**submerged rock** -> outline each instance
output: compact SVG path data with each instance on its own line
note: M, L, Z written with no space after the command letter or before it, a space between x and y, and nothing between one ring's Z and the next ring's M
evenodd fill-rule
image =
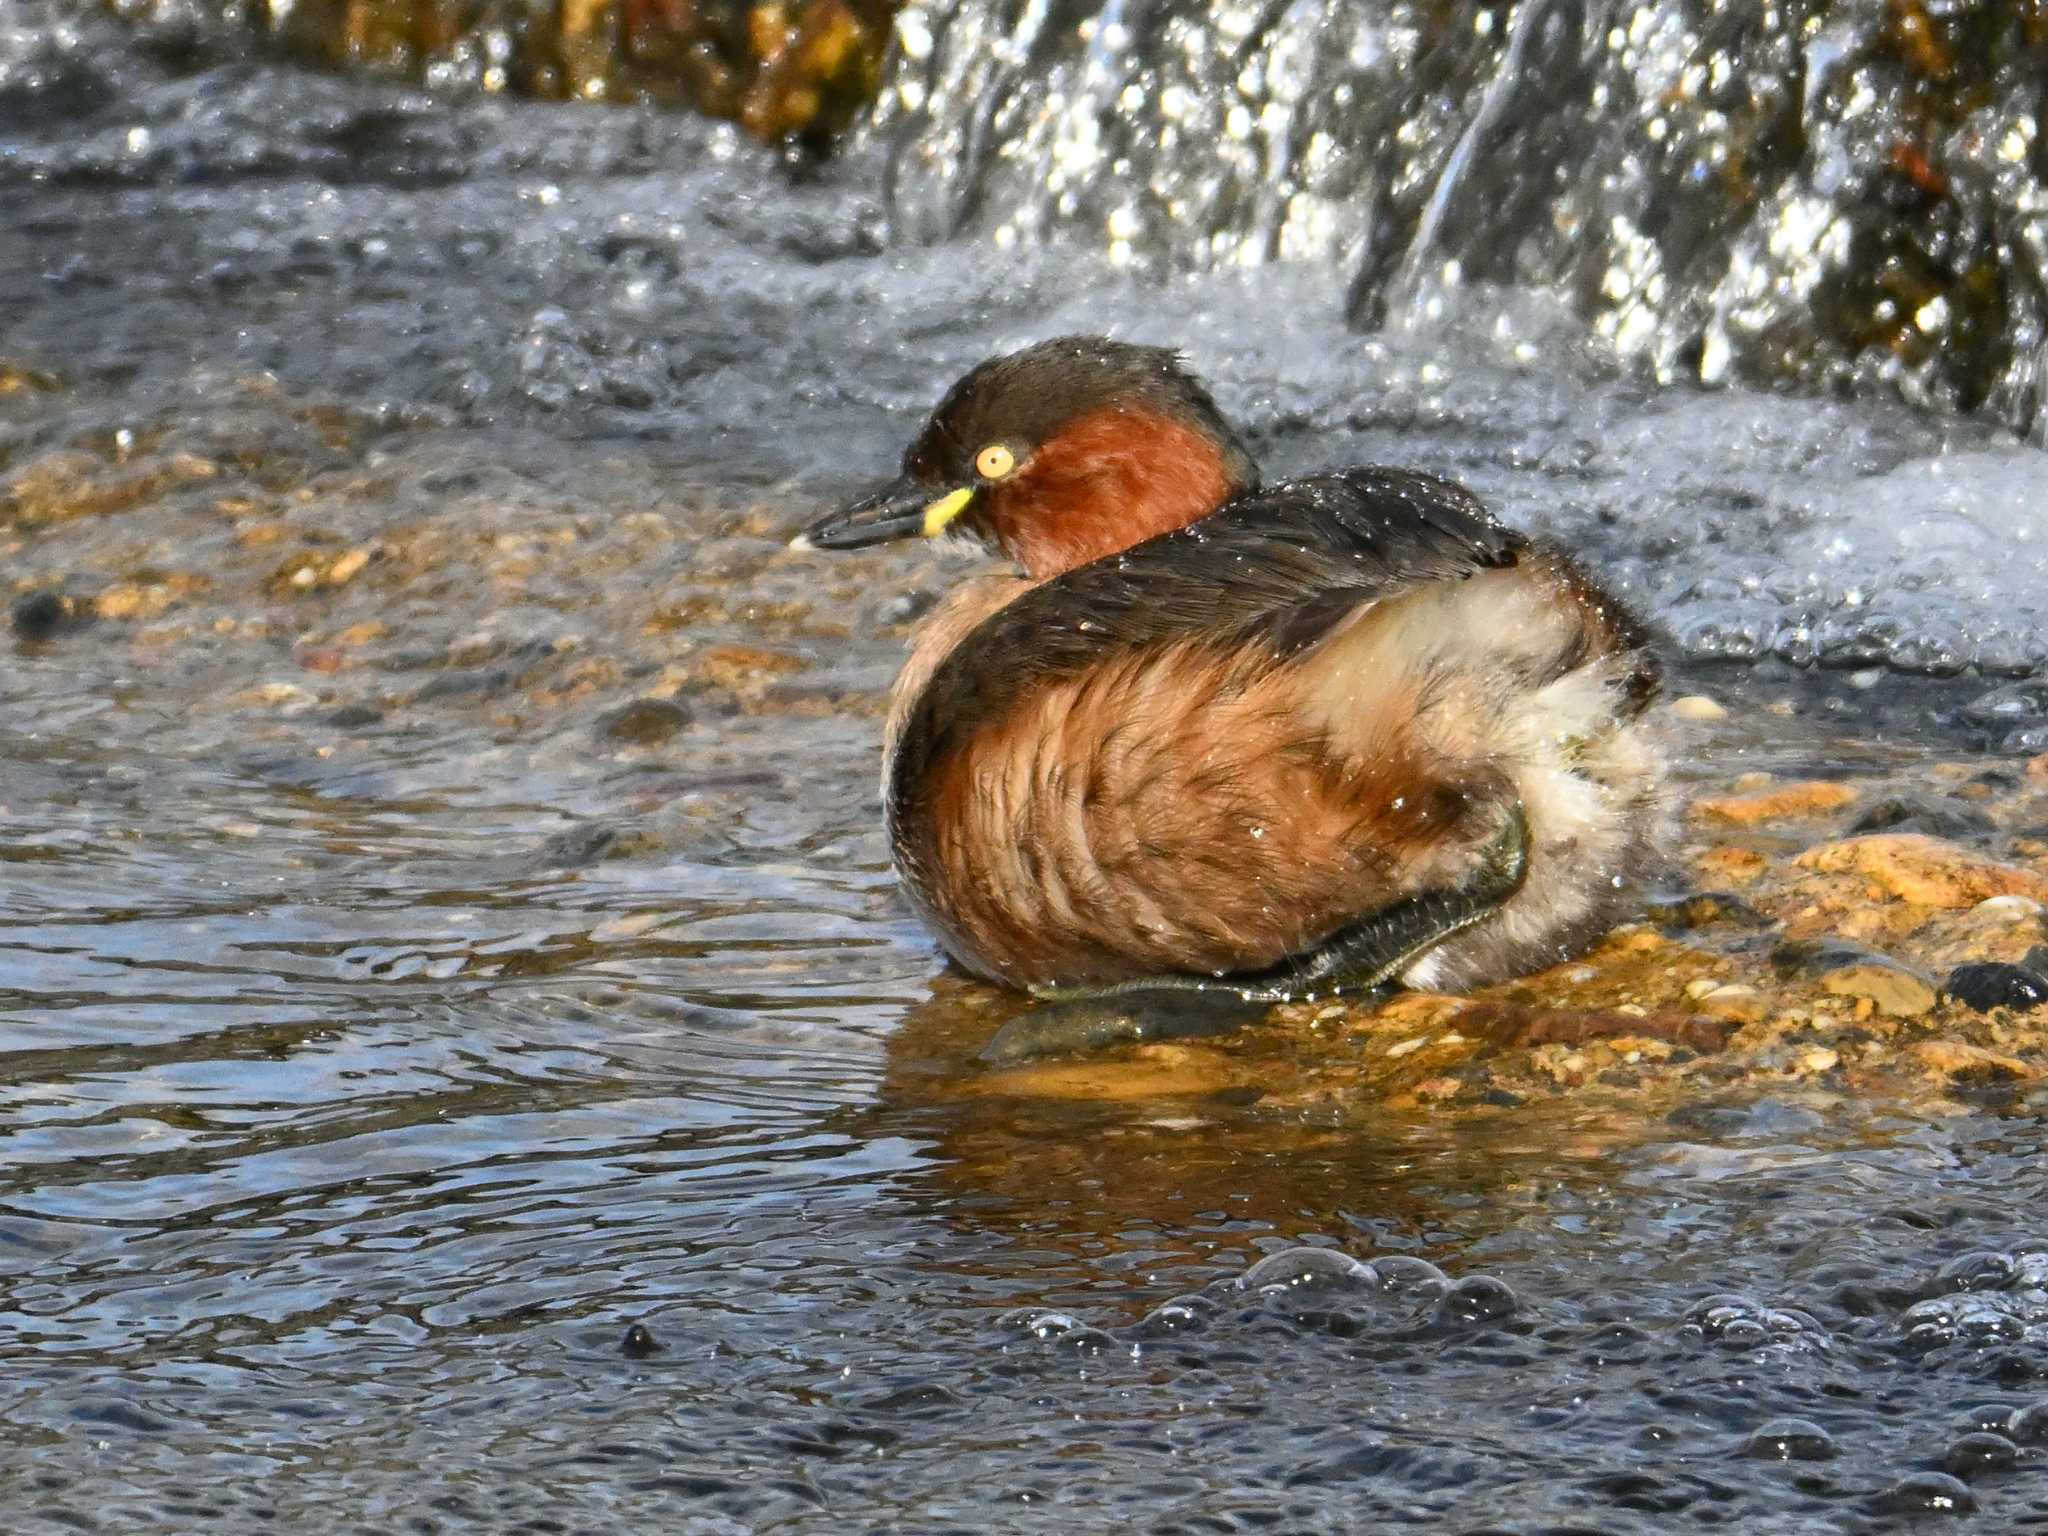
M603 741L624 746L653 746L663 744L692 722L688 709L672 701L655 698L641 698L609 711L600 717L596 725L597 734Z
M1853 804L1859 796L1854 786L1834 781L1805 781L1773 786L1744 794L1703 797L1692 803L1691 814L1696 818L1723 821L1739 825L1749 825L1825 815Z

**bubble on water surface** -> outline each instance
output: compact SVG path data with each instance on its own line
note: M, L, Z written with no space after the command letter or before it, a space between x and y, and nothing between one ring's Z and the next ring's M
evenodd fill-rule
M1243 1290L1254 1292L1270 1289L1284 1289L1295 1292L1323 1289L1359 1289L1379 1287L1382 1277L1375 1266L1337 1250L1302 1247L1271 1254L1253 1265L1237 1282Z
M1955 1515L1973 1513L1978 1507L1976 1498L1967 1485L1955 1476L1941 1472L1922 1472L1907 1476L1870 1500L1874 1512L1905 1515L1920 1514Z
M1497 1322L1514 1314L1519 1304L1513 1290L1503 1281L1487 1275L1465 1276L1453 1283L1437 1302L1434 1317L1439 1324L1460 1327Z
M1438 1295L1449 1286L1450 1280L1443 1270L1428 1261L1410 1255L1392 1254L1376 1256L1372 1263L1383 1291L1392 1296L1401 1296L1413 1293L1424 1296Z
M2005 1426L2006 1433L2017 1443L2026 1446L2048 1447L2048 1399L2044 1399L2013 1411Z
M1681 1331L1723 1349L1745 1351L1774 1346L1792 1350L1825 1349L1829 1342L1827 1331L1811 1314L1795 1309L1769 1307L1741 1295L1719 1295L1704 1299L1691 1309Z
M1133 1328L1134 1335L1142 1339L1158 1339L1199 1332L1208 1326L1217 1311L1215 1303L1205 1296L1191 1294L1171 1298L1155 1307Z
M1949 1445L1943 1456L1943 1471L1967 1482L1982 1476L2008 1470L2016 1465L2020 1454L2019 1448L2011 1439L1993 1432L1981 1432L1960 1437Z
M1825 1429L1809 1420L1791 1417L1771 1419L1758 1427L1743 1441L1740 1454L1753 1459L1789 1461L1820 1461L1832 1459L1837 1453L1835 1441Z
M1937 1294L2008 1289L2018 1281L2021 1273L2019 1260L2011 1253L1987 1251L1964 1254L1945 1263L1935 1277L1932 1288Z

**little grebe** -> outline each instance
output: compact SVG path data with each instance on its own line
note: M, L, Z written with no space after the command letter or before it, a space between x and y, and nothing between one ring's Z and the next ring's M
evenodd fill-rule
M952 387L908 449L896 483L810 526L797 548L849 549L914 535L972 534L1022 569L970 577L923 620L893 694L885 741L884 799L893 854L911 900L948 952L971 972L1048 997L1187 987L1269 999L1380 986L1467 987L1566 959L1624 915L1634 882L1651 868L1664 819L1664 761L1643 716L1658 680L1644 625L1561 550L1500 525L1464 487L1421 473L1364 466L1261 486L1255 461L1205 390L1168 350L1069 336L980 364Z

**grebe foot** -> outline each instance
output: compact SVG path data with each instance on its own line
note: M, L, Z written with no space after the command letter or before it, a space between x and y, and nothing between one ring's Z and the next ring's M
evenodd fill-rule
M1192 992L1234 997L1246 1003L1268 1004L1376 990L1385 986L1448 938L1487 919L1520 890L1528 871L1530 833L1525 813L1518 803L1511 808L1500 831L1481 849L1476 869L1464 885L1405 898L1333 934L1313 948L1260 971L1216 975L1170 974L1092 986L1030 988L1032 996L1051 1003L1098 1002L1138 993Z

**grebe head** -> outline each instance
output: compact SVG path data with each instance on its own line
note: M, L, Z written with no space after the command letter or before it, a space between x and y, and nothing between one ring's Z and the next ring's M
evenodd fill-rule
M803 548L848 549L907 537L965 533L1005 554L1041 580L1193 522L1257 483L1257 466L1206 390L1171 351L1092 337L1063 337L982 363L953 385L905 453L901 475L892 484L812 524L794 543Z

